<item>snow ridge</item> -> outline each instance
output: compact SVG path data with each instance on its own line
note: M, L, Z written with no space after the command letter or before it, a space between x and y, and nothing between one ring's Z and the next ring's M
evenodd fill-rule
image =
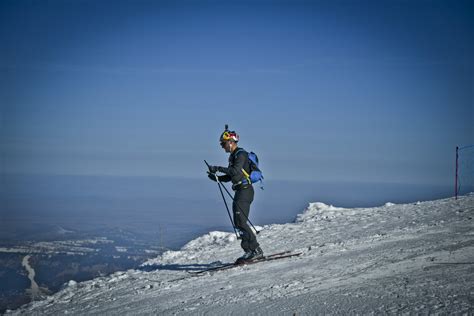
M321 219L328 219L335 218L342 215L354 215L354 212L349 209L340 208L325 204L320 202L310 203L308 207L302 214L298 214L296 220L297 223L306 222L313 222L317 221Z
M225 271L202 274L198 277L187 273L222 263L231 262L242 253L234 233L213 231L189 242L180 251L169 251L143 264L143 269L125 271L81 283L70 281L63 290L40 301L33 302L7 314L86 314L90 315L115 314L135 315L140 314L328 314L398 314L402 313L425 314L473 314L474 280L474 193L456 199L452 198L408 204L387 203L380 207L346 209L320 203L310 203L306 210L296 218L295 222L282 225L265 225L259 235L259 241L266 254L287 250L302 252L302 256L239 267Z

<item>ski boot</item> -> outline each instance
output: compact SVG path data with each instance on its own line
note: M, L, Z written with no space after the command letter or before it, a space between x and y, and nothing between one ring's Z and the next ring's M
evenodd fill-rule
M250 250L246 250L244 254L235 261L235 264L242 264L249 260L253 253L254 252Z
M243 264L246 262L248 262L261 259L264 257L262 249L259 247L258 246L255 250L251 251L246 251L244 255L237 259L236 264Z
M258 260L263 258L264 256L262 249L259 247L258 247L253 251L252 252L251 257L247 260Z

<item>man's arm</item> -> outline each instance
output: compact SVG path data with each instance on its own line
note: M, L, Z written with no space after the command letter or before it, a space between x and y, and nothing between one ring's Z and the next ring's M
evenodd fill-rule
M219 181L222 182L229 182L231 181L231 177L228 175L221 175L223 176L218 176Z
M225 174L231 178L231 179L237 176L243 178L243 175L242 170L244 167L247 157L247 155L243 153L238 153L235 158L233 166L229 167L218 167L218 171L219 171Z

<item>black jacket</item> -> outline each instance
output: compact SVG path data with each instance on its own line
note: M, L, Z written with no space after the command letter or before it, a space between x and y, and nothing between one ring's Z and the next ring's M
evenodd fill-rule
M243 180L245 180L245 177L242 171L243 168L250 175L250 166L248 156L248 152L241 148L237 147L229 156L229 165L227 168L223 167L218 168L219 171L225 174L225 175L219 177L219 181L226 182L232 181L234 185L242 183Z

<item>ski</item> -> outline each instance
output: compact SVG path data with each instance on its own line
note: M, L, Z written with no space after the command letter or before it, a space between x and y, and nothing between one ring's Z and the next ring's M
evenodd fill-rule
M236 263L238 262L224 264L206 269L198 271L191 271L188 273L195 275L204 274L202 273L211 272L225 270L230 269L236 267L248 265L262 262L269 261L286 258L297 256L301 255L301 253L293 253L290 251L285 251L283 252L276 253L269 255L265 256L262 258L249 261L245 261L241 263Z

